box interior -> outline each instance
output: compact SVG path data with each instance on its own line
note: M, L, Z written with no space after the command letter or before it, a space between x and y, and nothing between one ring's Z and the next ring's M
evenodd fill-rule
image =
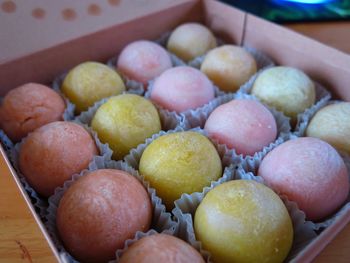
M203 22L213 30L214 34L231 43L253 47L265 53L271 57L279 64L295 66L303 70L314 79L320 82L336 96L344 100L350 101L350 91L347 86L350 81L350 56L342 52L329 47L303 36L218 2L210 0L203 1L183 1L179 4L133 20L112 26L91 34L86 35L52 47L7 62L0 65L0 96L4 95L9 90L19 85L30 82L50 83L57 75L81 62L91 60L104 62L109 58L117 54L129 42L141 39L156 39L163 33L172 29L180 23L191 21ZM342 228L338 225L327 229L310 244L308 252L300 254L294 261L312 260L327 243L319 241L327 232L330 240ZM350 210L348 213L336 221L342 221L342 227L350 220ZM40 220L35 215L36 221Z

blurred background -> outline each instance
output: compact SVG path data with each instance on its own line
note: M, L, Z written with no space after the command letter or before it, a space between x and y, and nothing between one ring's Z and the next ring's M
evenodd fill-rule
M259 16L269 20L282 23L285 22L294 22L301 21L299 22L312 21L329 21L350 19L350 0L220 0L222 1Z

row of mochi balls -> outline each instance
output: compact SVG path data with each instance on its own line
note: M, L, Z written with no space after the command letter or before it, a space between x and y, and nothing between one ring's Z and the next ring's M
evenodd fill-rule
M76 107L76 114L84 112L101 99L112 96L96 110L89 125L103 143L107 143L112 150L114 159L121 160L134 148L163 128L158 110L165 109L179 114L203 106L215 99L215 85L224 92L235 92L257 72L256 61L244 48L231 45L216 47L216 39L209 29L199 24L189 23L177 27L168 38L167 49L186 63L205 54L200 70L187 66L173 67L169 53L158 44L148 41L136 41L126 46L118 56L117 70L123 77L111 68L96 62L82 63L71 70L64 79L60 90ZM0 126L13 142L21 142L19 153L19 169L31 186L44 198L54 195L54 190L77 173L88 167L94 156L100 154L91 133L76 123L61 120L67 104L54 90L40 84L30 83L12 90L5 96L0 107ZM274 148L262 161L257 172L272 189L296 202L310 220L320 221L335 212L345 201L349 192L348 172L341 156L334 148L349 153L350 107L348 102L331 103L316 113L305 132L308 137L290 140ZM102 262L113 259L115 250L124 246L124 241L134 236L137 231L147 231L151 224L152 208L147 191L133 176L122 171L101 169L80 178L65 193L57 210L57 229L66 249L77 259L84 262ZM278 195L264 185L249 181L238 180L222 184L210 191L203 200L194 219L196 237L211 254L213 262L256 261L263 256L269 262L283 262L292 246L293 230L289 215ZM245 156L251 156L275 141L278 133L275 117L264 104L281 111L295 123L298 115L316 103L316 93L313 81L300 70L288 67L270 67L257 76L251 91L259 100L237 99L218 106L209 116L204 126L209 138ZM199 192L221 177L223 172L221 157L211 141L203 134L193 131L180 131L159 136L146 146L137 165L139 172L162 199L169 212L174 206L174 202L185 193ZM139 240L124 253L121 262L152 262L156 261L183 262L203 262L201 255L189 245L171 236L156 235ZM121 94L126 90L123 78L138 81L150 94L149 99L133 94ZM238 229L248 218L258 214L262 228L253 235L254 227L246 225L244 229ZM262 237L266 237L263 247L256 251L249 248ZM231 235L237 237L233 248L227 245ZM105 224L106 217L114 217Z

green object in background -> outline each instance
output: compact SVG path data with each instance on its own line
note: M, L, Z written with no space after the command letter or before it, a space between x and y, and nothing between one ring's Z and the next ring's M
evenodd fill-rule
M267 19L275 21L289 21L312 20L329 20L345 18L350 18L350 0L346 0L342 1L337 1L321 4L315 4L315 5L295 3L278 1L271 1L266 5L264 7L261 13L261 16Z
M300 3L284 0L220 0L222 1L254 14L273 21L280 22L314 21L331 20L339 20L350 19L350 0L335 0L318 4L312 4Z

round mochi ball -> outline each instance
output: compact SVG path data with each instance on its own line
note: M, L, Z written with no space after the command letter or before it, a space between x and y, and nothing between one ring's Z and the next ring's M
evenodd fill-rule
M186 66L182 66L169 69L160 75L154 82L150 97L153 102L168 110L180 113L190 109L195 109L206 104L213 99L214 99L215 95L214 87L208 78L200 71L194 68Z
M275 108L283 113L294 121L296 121L298 114L303 112L315 103L315 86L311 79L303 72L295 68L281 66L277 67L274 67L264 70L257 78L254 83L251 93L257 97L263 102L270 106Z
M216 41L215 37L211 31L206 27L200 24L196 23L187 23L179 26L172 32L167 43L167 49L186 62L191 60L198 56L204 55L209 50L216 47Z
M151 202L146 190L143 186L135 177L121 170L105 169L101 169L92 172L78 179L64 194L58 206L56 222L59 235L62 240L65 247L77 260L84 262L106 262L115 258L115 251L124 247L124 242L128 239L133 238L137 231L147 231L150 226L152 218L152 207Z
M143 263L165 262L170 263L203 263L205 262L199 252L193 248L193 247L182 240L173 236L168 235L164 234L156 234L144 237L133 244L123 254L119 262L122 263L136 263L134 262Z
M140 174L150 183L151 187L155 188L158 196L161 197L168 209L173 208L175 200L179 199L183 193L201 192L205 186L209 186L211 182L216 180L222 176L222 165L219 155L214 146L207 137L196 132L188 131L183 132L178 132L165 135L158 138L146 147L141 157L139 167Z
M298 204L299 208L305 212L307 219L316 221L320 220L336 211L346 199L349 193L349 181L348 172L343 160L334 148L324 141L315 138L305 137L288 141L280 145L269 153L263 160L258 171L258 175L263 177L266 182L276 191L287 196L289 200L294 201Z
M85 62L73 68L64 79L61 89L64 94L76 107L76 112L79 113L86 110L96 102L106 97L120 94L125 90L125 86L121 78L116 71L101 63L95 62Z
M323 108L317 112L311 120L306 130L306 135L311 137L315 137L323 140L327 142L340 151L350 154L350 102L341 102L339 103L331 104Z
M246 155L253 155L275 140L277 136L277 129L276 122L272 114L264 105L257 101L241 99L233 100L218 107L211 113L205 124L204 129L208 132L209 136L221 144L226 144L230 149L235 149L236 153Z
M53 194L56 187L62 186L65 181L71 178L72 175L78 173L87 168L93 158L98 152L94 141L90 134L85 129L79 125L71 122L66 122L60 121L47 124L29 134L20 147L19 156L19 166L20 170L31 186L40 194L47 197Z
M118 71L119 71L126 76L131 79L146 84L151 80L158 76L163 72L168 69L172 67L172 63L169 55L165 49L159 45L153 42L149 41L141 40L132 43L128 45L123 49L118 58L117 67Z
M223 45L225 46L218 47L212 50L206 55L204 60L201 66L201 71L205 73L213 83L217 86L222 90L228 92L234 92L239 89L239 87L249 80L251 76L257 72L257 65L255 60L253 56L243 48L238 46L230 45Z
M35 83L28 83L9 91L3 99L0 108L0 127L9 137L9 138L15 142L19 141L29 133L46 124L51 122L63 120L63 115L66 106L64 101L61 96L49 87Z
M283 262L291 249L293 238L293 228L291 220L287 210L280 198L270 189L264 185L251 180L234 180L222 184L214 188L208 192L196 210L194 220L194 228L196 237L201 243L204 249L210 252L212 257L213 262Z
M161 124L158 112L152 103L148 100L140 96L131 94L124 94L111 98L98 109L93 118L91 124L92 129L97 132L100 139L103 143L108 143L113 152L113 159L122 159L131 149L144 142L149 137L161 130Z

